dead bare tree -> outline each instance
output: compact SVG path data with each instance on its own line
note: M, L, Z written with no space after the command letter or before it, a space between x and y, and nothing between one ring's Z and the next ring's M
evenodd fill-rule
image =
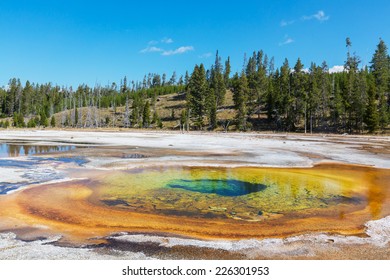
M94 111L94 123L95 127L99 127L99 122L100 116L99 118L100 100L100 95L101 91L100 84L99 86L95 86L94 93L94 107L93 105Z
M61 126L64 127L66 122L66 98L65 101L62 102L62 106L61 121Z
M74 99L75 99L73 95L72 97L72 100L70 102L74 101L73 102L73 110L71 112L71 124L74 128L76 125L76 103Z
M78 104L78 121L76 125L78 127L82 127L82 99L80 96L78 100L79 101Z
M124 117L124 126L127 128L129 128L130 124L130 115L129 104L128 95L126 98L125 110Z
M91 127L93 123L92 122L92 102L90 97L88 100L86 95L86 104L88 104L87 109L87 114L84 127L88 127L89 128Z

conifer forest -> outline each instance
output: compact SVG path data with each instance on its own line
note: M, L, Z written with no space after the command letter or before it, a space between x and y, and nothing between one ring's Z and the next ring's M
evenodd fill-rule
M8 85L0 89L0 128L14 127L101 128L106 127L233 131L268 131L314 133L345 133L352 134L375 133L388 133L390 120L390 59L385 42L380 38L369 65L362 65L358 55L353 50L351 40L346 38L346 55L343 72L330 73L327 63L303 65L300 58L293 62L285 59L281 67L275 67L274 58L260 50L244 56L242 70L235 73L231 72L230 58L221 58L217 50L214 64L209 67L202 64L194 66L191 71L178 75L174 72L171 76L150 73L144 76L143 81L134 81L124 77L119 82L103 86L98 84L93 87L83 84L76 88L54 85L52 83L40 84L29 81L23 83L17 78L10 79ZM181 102L174 106L158 105L166 94Z

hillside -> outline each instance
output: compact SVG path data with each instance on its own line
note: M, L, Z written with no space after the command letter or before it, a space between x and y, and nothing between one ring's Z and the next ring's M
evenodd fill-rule
M179 130L180 120L180 116L186 105L186 94L182 92L180 93L161 95L156 98L154 106L151 98L147 99L151 104L151 119L155 110L160 118L162 123L162 129L170 130L175 129ZM102 125L102 127L116 127L125 128L124 122L125 114L125 106L116 107L116 111L112 108L103 108L98 111L99 118ZM226 93L225 99L223 105L218 108L217 115L220 125L217 130L222 130L225 123L229 123L230 128L234 129L233 121L235 114L232 92L228 90ZM67 110L65 111L54 114L56 127L61 127L61 123L63 116L69 117L72 113L73 110ZM84 128L88 113L88 109L84 106L81 110L82 120L79 125ZM156 128L155 123L150 126ZM7 118L11 123L12 119ZM27 117L24 122L28 122ZM207 123L207 119L205 119L206 125Z
M175 93L159 95L155 100L148 98L144 101L149 101L151 105L150 119L152 120L153 114L156 110L163 126L159 127L156 123L152 123L149 128L168 130L180 130L180 117L182 112L186 110L186 92ZM78 118L80 119L76 128L116 128L125 129L126 127L124 120L126 108L125 106L117 106L115 109L111 107L107 108L95 109L90 110L86 107L82 107L77 109ZM233 92L227 89L223 104L217 108L217 115L218 125L215 131L236 131L237 129L235 118L238 111L234 109ZM248 117L249 130L258 131L281 131L275 122L268 122L265 108L261 108ZM53 114L55 121L55 128L70 127L67 125L63 126L64 119L69 120L74 114L74 110L66 110ZM92 120L99 118L99 125L88 125L88 114L92 115ZM12 125L14 119L10 117L1 119L0 129L7 120ZM304 132L304 124L302 121L296 129L296 132ZM205 116L204 120L206 129L209 124L209 120ZM129 110L130 116L132 111L132 100L129 103ZM389 132L389 127L380 133L387 135ZM190 129L195 129L192 119L190 122ZM26 125L31 118L27 117L24 120ZM130 125L129 128L137 128L137 125ZM52 127L49 120L48 127Z

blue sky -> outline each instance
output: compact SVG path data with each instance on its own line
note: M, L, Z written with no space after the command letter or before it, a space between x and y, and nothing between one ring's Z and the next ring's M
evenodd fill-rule
M353 0L257 1L121 1L117 0L103 1L32 1L0 0L0 85L4 85L13 77L40 83L51 82L55 84L76 86L82 82L92 86L98 83L105 85L112 82L118 82L126 75L129 80L141 80L145 73L166 73L169 78L174 70L180 75L192 70L195 64L204 63L207 68L212 64L217 49L224 60L229 54L233 71L239 71L242 66L244 53L250 54L255 50L263 49L270 57L274 55L276 67L288 58L292 67L299 56L307 68L311 61L320 64L324 59L330 67L344 64L346 55L345 38L349 36L352 42L352 48L361 58L363 64L368 64L380 38L390 45L390 1L384 0L369 1Z

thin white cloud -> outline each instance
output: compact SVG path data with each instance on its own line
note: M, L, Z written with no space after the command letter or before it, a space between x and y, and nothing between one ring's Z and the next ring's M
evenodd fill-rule
M149 53L160 52L164 52L164 50L160 48L153 46L148 46L150 47L146 47L146 48L141 50L140 53Z
M280 23L280 27L285 27L294 24L298 21L304 21L317 20L321 22L323 22L329 20L330 16L325 14L326 13L322 10L320 10L316 13L308 16L305 15L301 17L301 18L297 20L297 19L290 20L288 21L283 19Z
M143 53L159 53L164 56L170 56L180 54L195 50L193 46L182 46L175 49L172 49L168 50L161 45L164 44L171 44L174 42L173 39L168 37L165 37L158 41L154 40L149 41L146 47L138 52Z
M149 47L151 45L157 45L159 42L155 40L152 40L148 42Z
M295 41L290 37L288 37L286 36L284 41L280 43L279 42L279 46L287 45L292 43Z
M315 14L308 16L304 16L303 15L302 20L310 20L315 19L321 22L323 22L329 20L330 16L326 15L324 11L321 10L319 11Z
M174 50L170 50L164 51L163 50L162 55L167 56L175 55L179 54L183 54L187 52L195 50L193 46L183 46Z
M326 21L330 18L327 14L326 16L325 13L321 10L319 11L318 12L318 13L314 15L314 19L315 18L320 21Z
M287 21L283 20L280 22L280 26L283 27L294 24L295 22L295 20L293 20Z
M148 42L148 46L157 45L160 43L166 44L170 44L174 42L172 38L166 37L162 38L163 39L156 41L158 40L152 40Z
M206 52L208 53L205 53L201 55L199 55L199 58L208 58L212 56L212 53L210 52Z
M161 39L161 42L166 44L170 44L174 42L173 39L167 37L163 37L165 38Z
M329 73L334 73L343 72L344 70L344 66L340 65L336 65L334 66L329 69Z

